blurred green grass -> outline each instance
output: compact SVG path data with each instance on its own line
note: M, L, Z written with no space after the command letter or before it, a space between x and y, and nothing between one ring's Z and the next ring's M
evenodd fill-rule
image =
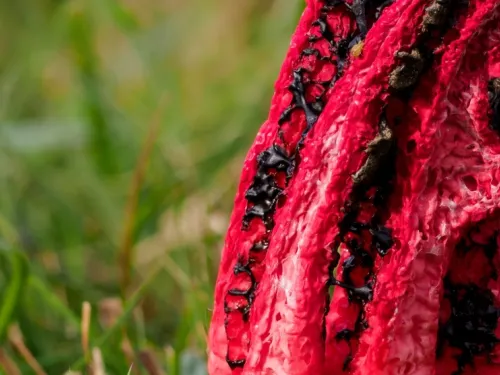
M99 349L108 375L143 374L196 375L205 373L206 338L218 261L243 158L267 112L275 79L303 5L302 0L73 0L0 0L0 233L0 374L42 374L30 361L29 352L47 375L62 374L69 370L97 374L95 347ZM82 329L82 304L87 300L92 308L89 328Z

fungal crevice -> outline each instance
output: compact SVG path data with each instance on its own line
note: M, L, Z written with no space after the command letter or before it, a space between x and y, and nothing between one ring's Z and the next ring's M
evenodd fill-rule
M367 156L361 168L352 176L353 184L350 196L344 207L344 217L338 224L339 232L336 241L349 252L349 256L343 261L341 277L330 274L330 281L332 285L345 289L349 302L358 305L358 314L355 325L347 330L352 334L340 336L349 344L349 353L344 362L344 372L348 369L354 355L354 340L359 340L360 335L368 326L365 317L365 305L372 300L376 282L374 265L377 256L385 256L393 244L392 233L390 229L384 226L383 213L386 199L380 199L380 193L389 196L395 173L396 140L393 131L388 123L384 109L379 120L378 133L373 140L369 142L365 151ZM338 339L340 332L334 336Z
M458 243L455 248L448 272L443 282L443 294L438 335L437 358L441 359L445 356L452 356L456 361L456 369L452 375L458 375L475 366L475 359L482 357L491 362L491 356L499 343L500 339L496 333L500 316L500 307L497 302L497 298L490 288L491 282L497 279L498 275L497 264L499 232L493 229L496 227L487 221L483 221L473 226ZM471 270L470 264L481 264L480 269Z
M343 208L344 216L338 225L339 231L337 240L351 255L342 263L341 281L331 275L331 284L346 290L349 301L358 305L358 316L355 327L352 327L353 334L348 337L350 351L345 363L351 363L354 353L352 340L358 340L361 334L368 326L365 316L365 305L373 299L376 282L375 261L378 256L385 257L394 245L391 229L385 226L389 198L392 194L396 171L396 162L398 151L395 127L401 120L397 118L387 119L387 112L394 106L401 108L405 106L411 98L414 89L423 75L432 64L434 47L439 44L449 25L446 21L449 17L456 16L451 4L444 0L436 0L426 8L418 38L409 51L397 51L394 57L397 64L388 76L389 94L378 123L378 132L374 139L368 143L365 150L366 156L363 164L352 176L353 183L350 195ZM360 218L372 217L367 223ZM357 280L353 280L352 274L357 274Z
M277 135L273 145L261 152L256 159L257 169L250 185L245 193L246 207L242 220L242 231L253 231L252 222L257 221L262 224L263 231L259 228L258 240L249 251L250 256L246 263L237 262L237 267L251 279L251 285L246 289L236 288L230 285L225 298L226 332L231 331L233 322L229 318L232 313L242 314L242 323L248 322L249 316L260 276L254 274L253 270L262 266L265 261L265 254L269 245L270 236L275 225L274 216L280 200L285 198L286 188L300 161L300 151L304 146L306 137L317 121L331 95L333 86L343 73L349 57L349 51L360 37L364 38L369 26L366 18L367 14L365 0L355 2L351 5L333 0L320 0L321 5L318 16L311 24L308 32L306 44L300 53L291 72L288 90L292 95L290 104L282 109L277 125ZM357 28L347 29L337 35L333 31L335 26L332 22L332 15L339 16L351 15L356 22ZM374 4L370 1L371 6L368 10L372 20L377 11L381 12L383 5L381 1ZM232 368L245 365L239 359L234 361L229 353L226 359ZM228 353L241 344L238 337L234 340L229 337ZM353 298L361 299L365 289L360 288L351 290ZM260 253L252 258L251 254Z

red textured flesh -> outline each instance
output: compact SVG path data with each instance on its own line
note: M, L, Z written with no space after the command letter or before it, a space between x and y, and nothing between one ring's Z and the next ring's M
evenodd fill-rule
M290 103L292 96L288 88L292 80L292 71L303 64L315 68L311 75L311 79L329 80L337 70L324 64L320 67L318 61L306 61L300 58L302 51L312 45L308 40L308 34L316 31L312 24L318 17L321 5L318 1L311 0L308 3L290 44L289 50L277 81L268 119L261 128L253 145L246 158L229 228L227 233L216 285L213 315L209 335L209 359L208 367L211 374L241 373L241 367L231 371L226 360L228 356L233 360L246 360L251 338L249 322L244 320L236 307L246 305L244 298L228 297L228 291L237 287L242 275L234 275L233 269L237 260L247 261L251 258L259 257L260 259L252 265L252 271L258 283L265 266L262 255L252 254L251 247L257 242L269 237L264 225L259 220L252 220L248 230L242 231L242 222L247 206L245 192L251 184L257 170L256 165L257 156L263 151L276 143L286 148L289 152L294 148L306 126L305 118L302 111L295 111L292 115L292 120L282 126L282 140L278 136L278 121L282 112ZM340 35L348 33L353 21L346 21L347 17L329 17L328 22ZM282 182L283 178L277 175L276 180ZM317 92L309 92L308 95L317 95ZM326 100L331 93L325 93ZM314 46L321 50L324 46ZM229 307L230 312L224 311Z
M269 118L262 126L246 158L241 176L228 231L226 235L225 243L219 268L218 278L216 283L214 307L209 334L209 347L208 370L210 374L233 374L226 360L229 347L233 345L226 332L226 315L224 307L225 299L233 279L233 268L236 260L240 254L248 257L249 249L265 229L260 226L256 228L252 227L250 231L242 231L241 226L247 203L245 193L256 173L256 159L258 154L273 144L275 139L277 122L281 111L288 103L282 103L284 97L288 94L287 81L292 69L291 64L297 59L303 46L307 41L306 33L311 23L314 19L314 7L307 7L302 16L301 20L291 41L290 48L275 86L275 92L272 101ZM246 358L249 344L248 329L247 324L239 322L241 334L245 333L247 337L244 343L234 344L241 359Z
M353 374L383 374L448 375L457 370L457 363L450 354L436 364L436 340L441 301L440 290L453 249L465 227L482 219L498 206L498 149L485 147L496 134L487 129L487 104L484 97L487 89L481 81L487 82L484 52L498 43L498 5L498 1L481 1L475 3L475 11L469 15L460 31L460 38L447 46L436 72L423 79L410 104L412 111L404 122L408 129L408 136L400 139L400 149L406 149L406 143L410 138L416 142L415 149L398 163L397 189L402 198L400 208L394 211L388 223L394 230L393 235L398 241L387 257L380 262L374 299L367 309L369 328L362 338ZM463 374L499 374L499 366L491 367L478 359L475 371ZM470 191L464 181L472 175L478 185ZM489 133L487 142L478 139L478 130Z
M416 31L421 20L427 1L410 1L398 1L388 9L371 31L365 43L364 58L349 70L350 75L346 76L346 86L351 82L356 82L356 93L351 93L354 97L353 104L348 104L349 96L339 109L339 114L347 108L347 116L344 123L347 128L352 124L343 137L349 137L363 130L368 134L359 142L365 146L375 136L374 127L378 120L377 109L381 108L385 98L384 92L388 85L388 76L394 65L394 54L399 50L412 44L416 37ZM323 374L331 374L344 373L344 364L349 351L349 344L356 355L357 340L353 338L348 343L344 340L336 340L336 334L345 329L353 329L359 313L360 306L349 302L345 288L335 288L326 320L327 335L325 349L326 357L323 370ZM334 211L339 212L352 185L345 177L350 175L353 171L343 171L345 181L336 182L337 189L341 186L342 196L332 189L330 199L337 199L336 206L329 205ZM339 218L329 223L334 231ZM340 251L343 257L347 257L348 251L341 247ZM342 274L342 260L337 269L337 275ZM338 233L331 231L330 239ZM346 154L346 158L352 159L352 155ZM359 168L359 164L355 165L354 172ZM363 157L359 153L358 160ZM343 168L341 164L335 168ZM344 150L347 146L340 145Z
M328 350L326 359L322 329L322 319L325 307L326 283L328 276L329 252L325 250L337 233L337 224L341 217L341 209L350 191L352 174L359 168L364 158L364 146L375 137L377 120L383 103L381 92L393 65L393 55L401 46L401 32L405 29L410 43L412 29L407 27L417 9L423 10L425 2L402 1L387 10L388 16L384 15L368 35L363 53L365 57L355 61L334 88L335 100L329 102L307 140L302 153L302 162L296 176L287 191L287 203L276 215L276 224L266 261L266 271L260 285L251 320L253 332L251 348L244 374L302 374L329 373L329 369L338 371L337 364L345 359L346 347L334 351ZM350 324L350 320L357 318L356 306L351 306L345 301L334 301L333 305L344 310L339 311L344 324ZM332 311L329 316L334 316L338 312Z
M496 307L500 306L500 282L490 277L491 271L499 272L500 268L498 249L500 244L497 232L500 227L500 212L497 205L500 200L499 182L500 164L498 136L488 128L489 119L487 113L488 103L486 82L492 77L498 77L500 58L498 51L500 39L500 8L495 1L483 5L483 18L478 18L476 24L471 24L470 29L475 31L473 39L468 44L467 50L460 67L460 78L451 88L449 94L449 108L458 109L457 113L443 122L443 126L452 129L443 144L445 148L439 157L445 166L453 165L453 159L460 160L461 166L448 169L446 184L442 188L453 192L452 200L459 203L454 207L449 205L451 212L444 212L447 217L447 228L441 223L439 232L459 233L462 237L471 228L476 231L472 237L475 243L485 243L492 238L495 243L496 253L491 263L479 249L472 246L468 254L461 254L452 246L457 238L451 235L448 241L443 241L444 258L448 263L448 276L452 281L462 284L473 284L493 292ZM474 366L467 365L462 373L466 375L475 374L491 375L500 373L500 347L496 346L488 359L485 355L475 357ZM447 345L444 355L438 357L436 364L436 375L448 375L457 369L456 357L457 350ZM440 322L449 312L449 307L441 297ZM496 337L500 337L498 324L495 333ZM446 199L442 199L441 206L446 205ZM434 162L432 168L439 166ZM465 151L468 146L473 149Z
M397 131L398 154L396 187L388 211L390 215L386 225L392 229L396 243L385 258L377 258L374 297L365 307L369 328L349 343L334 337L340 331L353 326L361 307L349 302L343 288L336 287L325 321L324 317L328 290L329 266L332 260L332 242L338 234L338 225L353 185L351 176L360 168L366 158L364 150L377 133L377 123L384 104L391 100L387 93L388 77L395 65L394 53L414 43L428 0L396 0L370 30L366 39L362 57L351 62L344 75L326 95L327 104L307 138L300 154L300 165L286 189L286 198L274 215L275 228L269 233L260 221L253 220L247 232L240 227L247 205L244 195L256 173L256 156L276 141L292 152L305 126L304 112L294 112L290 121L282 127L283 137L277 139L278 117L290 103L291 71L305 62L299 56L308 45L307 35L318 16L319 6L315 0L309 2L296 31L276 85L269 118L262 127L246 159L224 248L216 287L214 309L209 338L209 374L268 374L301 375L311 374L402 375L451 375L456 370L455 349L446 347L444 355L436 361L436 339L440 317L443 313L442 285L446 273L461 275L469 262L481 270L482 258L473 256L465 262L452 255L456 244L467 227L486 218L492 227L500 223L499 215L492 213L497 207L500 178L499 138L488 127L486 83L489 77L500 76L500 27L496 0L471 0L468 14L459 23L460 32L455 34L441 52L431 71L421 78L411 101L405 105L401 129ZM251 267L258 284L248 322L236 308L247 303L243 297L228 296L228 290L248 288L248 277L233 272L237 259L246 260L258 257ZM499 374L499 367L477 357L475 370L467 369L462 374ZM252 245L265 237L271 243L265 254L252 254ZM331 66L315 69L316 78L329 79L335 72ZM344 33L354 25L341 16L331 20ZM226 361L227 356L234 360L245 359L245 365L231 370ZM343 363L351 350L355 358L345 372ZM470 280L480 280L480 273L469 273ZM488 285L498 297L500 285ZM340 246L341 260L346 258L347 250ZM237 313L224 311L224 303ZM409 140L414 141L414 147L407 148Z
M226 237L215 290L214 306L209 335L209 347L208 370L210 374L229 374L233 373L228 365L226 358L230 346L237 346L236 350L241 358L245 358L248 350L249 337L242 343L233 343L228 337L225 326L227 317L224 308L225 299L233 279L233 268L236 260L240 254L248 257L249 250L255 241L258 241L259 234L266 230L261 227L252 227L250 231L241 231L241 224L246 208L245 192L256 173L256 159L258 154L273 144L276 132L276 125L282 105L280 102L287 93L286 86L283 81L289 75L291 62L298 56L300 46L306 42L305 31L313 18L312 9L306 8L296 32L292 39L290 48L281 72L275 86L275 90L268 120L263 124L246 158L241 176L228 231ZM248 335L248 328L245 323L239 322L241 333Z
M466 254L461 253L447 243L444 253L450 257L447 276L455 283L466 285L473 284L492 291L495 296L495 305L500 306L500 283L490 278L491 270L500 271L499 254L496 254L491 263L479 247L473 248ZM472 230L478 229L473 239L480 243L486 244L493 236L497 249L500 244L497 231L500 226L500 213L495 207L495 211L491 213L483 212L484 219L478 224L477 217L473 218L472 226L460 228L459 233L466 233ZM468 375L477 374L493 375L499 373L500 357L500 348L495 348L489 358L483 355L475 358L474 367L466 366L462 374ZM453 374L457 369L456 357L462 353L458 349L449 345L445 345L435 364L435 375L444 375ZM451 313L450 303L445 300L441 294L440 303L440 309L438 318L440 323L446 322ZM496 327L495 335L500 338L500 327Z

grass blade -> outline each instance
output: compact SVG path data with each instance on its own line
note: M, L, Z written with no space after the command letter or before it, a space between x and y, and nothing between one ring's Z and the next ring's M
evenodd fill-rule
M22 253L15 251L10 252L4 251L0 251L0 256L6 262L1 262L6 266L4 271L8 276L8 281L4 291L1 293L0 302L0 341L4 341L8 328L12 321L13 316L23 294L22 291L26 283L28 271L27 261Z

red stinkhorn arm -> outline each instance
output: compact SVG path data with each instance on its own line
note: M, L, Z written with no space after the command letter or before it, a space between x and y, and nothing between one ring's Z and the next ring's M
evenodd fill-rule
M456 33L430 73L423 77L409 104L409 114L403 118L404 128L398 136L398 147L401 152L398 162L396 186L399 203L395 201L387 225L393 229L393 236L397 242L388 256L378 262L378 276L373 300L366 308L369 328L362 337L358 353L353 365L357 369L352 374L435 374L439 375L460 374L499 374L500 370L499 362L492 366L484 364L488 354L492 355L497 348L481 349L475 361L477 373L468 365L474 363L465 346L473 344L476 331L487 329L479 324L468 333L463 331L470 318L481 315L481 300L472 296L468 302L477 305L477 311L463 311L462 302L450 303L457 295L474 289L458 288L458 284L472 288L492 288L497 294L500 286L489 276L499 265L497 256L485 257L483 246L495 241L493 253L497 253L496 237L490 229L499 227L498 203L500 198L497 192L500 161L499 152L500 138L489 129L487 83L491 76L499 76L485 58L485 52L497 49L500 35L498 1L471 1L465 17L459 21L460 34ZM490 327L493 333L497 325L498 297L489 296L488 306L495 316ZM452 307L457 310L456 315L470 315L456 319L449 315ZM488 339L481 336L480 340L486 347ZM459 326L448 332L450 323ZM464 372L460 372L461 362L465 364ZM471 233L477 227L479 234Z
M355 37L355 22L345 5L319 1L310 1L293 36L287 56L275 86L275 91L268 120L262 127L246 159L229 229L227 235L216 286L214 309L210 333L209 372L217 374L240 372L246 363L251 341L250 319L258 287L268 263L265 259L275 223L275 212L285 200L284 192L298 162L300 144L316 122L330 98L335 81L341 76L348 56L348 47ZM325 273L323 287L327 277Z
M417 375L500 374L498 343L500 336L499 264L500 218L497 193L500 176L500 6L499 0L398 0L392 1L360 0L309 0L278 78L269 116L247 156L221 261L209 339L209 374L296 374Z

